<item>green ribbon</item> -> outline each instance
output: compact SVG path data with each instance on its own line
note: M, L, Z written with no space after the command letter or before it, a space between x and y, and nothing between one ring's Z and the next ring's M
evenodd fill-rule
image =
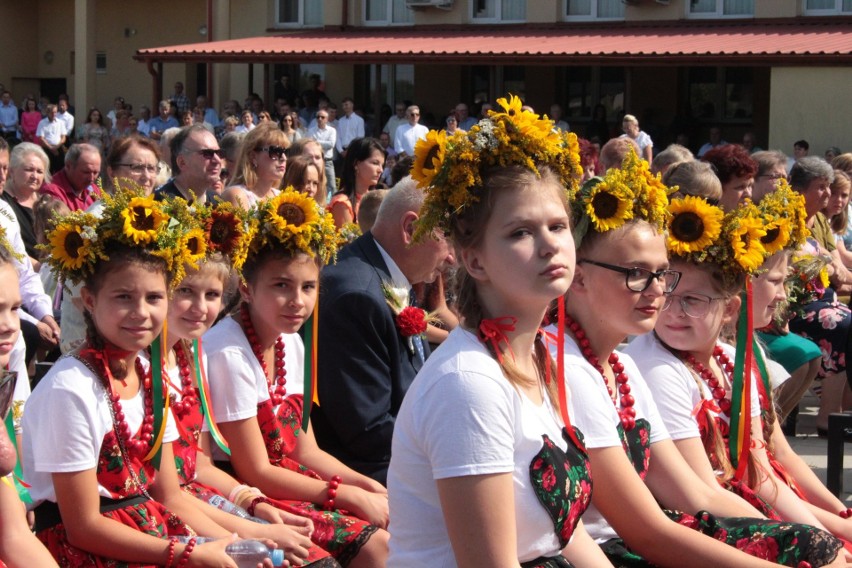
M752 300L751 283L747 278L745 291L743 294L738 323L735 363L732 379L731 413L728 443L731 463L736 471L736 478L740 480L745 478L747 463L747 454L750 450L751 442L751 363L752 349L754 345L751 309Z
M26 503L32 503L33 501L28 489L22 483L23 476L19 450L15 434L13 412L10 411L5 420L6 429L16 454L16 461L13 474L13 479L14 485L20 499Z
M150 459L155 469L159 470L162 456L162 443L167 422L166 417L166 410L162 370L163 365L162 336L160 335L154 341L151 346L152 392L153 420L153 435L154 445L145 459Z
M196 386L197 384L203 414L209 428L211 436L216 444L226 455L230 456L231 452L220 432L217 425L212 418L212 413L210 409L209 394L209 389L205 375L202 370L200 359L201 347L201 342L198 338L193 341L193 356L195 368Z

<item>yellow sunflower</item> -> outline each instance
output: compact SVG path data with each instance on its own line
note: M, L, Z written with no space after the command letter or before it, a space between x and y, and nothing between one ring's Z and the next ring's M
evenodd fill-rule
M512 117L522 112L523 103L519 97L509 94L509 99L502 97L497 99L497 104L505 110L502 113L491 110L488 116L495 117L503 116Z
M274 229L274 231L279 238L288 233L295 235L311 231L311 226L319 221L316 202L306 194L293 191L285 191L267 201L268 207L269 221Z
M766 234L760 219L752 217L741 217L730 232L730 244L734 259L741 268L747 272L751 272L757 269L763 263L766 252L761 240Z
M207 250L207 240L205 231L203 229L196 227L187 232L181 240L179 247L183 252L185 258L191 265L195 265L205 257Z
M412 178L417 181L420 187L429 187L437 173L439 172L444 161L446 150L447 136L445 131L440 131L430 130L425 139L418 140L415 147L415 157L411 172Z
M783 249L790 242L792 225L789 219L783 218L778 218L766 223L765 227L766 235L761 238L761 243L765 248L767 255L771 255Z
M147 244L157 239L157 233L162 223L168 220L168 215L164 213L151 195L147 197L135 197L131 198L126 208L121 211L121 216L124 220L123 229L123 234L135 244Z
M51 253L54 259L58 260L64 270L78 270L91 258L90 241L83 237L83 228L79 225L71 223L60 223L50 235Z
M720 208L710 205L703 199L692 196L687 196L681 199L675 199L670 203L669 210L672 215L668 227L667 245L670 252L677 255L683 255L704 250L719 238L724 213Z
M628 187L622 184L603 181L592 188L585 206L586 212L596 231L605 232L622 226L625 222L633 217L633 197Z

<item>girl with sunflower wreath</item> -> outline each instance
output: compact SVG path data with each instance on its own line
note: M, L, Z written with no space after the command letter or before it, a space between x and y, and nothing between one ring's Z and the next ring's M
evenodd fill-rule
M591 477L580 431L571 425L571 413L578 402L569 398L546 346L540 324L551 302L566 292L575 266L567 200L582 175L576 135L554 131L552 122L522 108L519 98L498 99L501 109L468 130L451 135L433 130L416 147L413 176L426 193L415 238L429 238L439 228L453 241L460 266L456 284L461 322L420 370L404 398L395 423L388 479L392 524L390 567L467 566L529 567L606 566L608 562L586 533L580 519L591 497Z
M747 499L770 518L812 525L846 538L841 529L844 522L835 512L845 509L837 499L834 513L819 512L802 500L795 483L776 458L776 451L797 471L808 470L808 484L820 481L790 448L777 423L763 352L756 353L751 369L752 379L748 387L735 380L737 353L747 348L740 344L737 349L719 339L725 325L735 323L741 308L741 293L750 277L752 327L761 327L769 323L779 302L783 300L789 250L798 247L805 237L797 220L804 218L803 201L784 184L758 207L747 203L727 214L694 196L672 201L668 240L669 254L674 267L683 273L676 294L669 295L654 331L634 340L625 351L632 355L646 380L663 419L677 447L696 475L713 488L724 486ZM739 246L746 243L737 227L749 222L764 228L752 237L755 252L762 248L763 263L745 259ZM738 436L737 421L749 430L750 448L732 458L731 438ZM750 388L750 403L746 412L738 411L734 390Z
M61 566L150 566L174 563L191 566L232 566L224 551L231 534L188 505L177 481L171 443L179 437L175 424L167 412L159 366L150 364L146 351L158 338L166 316L170 279L183 271L181 244L185 233L150 196L123 190L106 197L102 218L82 211L60 218L49 235L51 256L46 260L70 283L84 282L81 291L87 325L87 339L80 348L58 360L32 393L23 417L24 468L35 508L36 534ZM211 537L222 537L222 541L195 546L194 530ZM174 537L187 537L184 545Z
M387 553L387 500L385 487L347 467L318 447L313 432L303 412L304 397L311 397L312 392L303 392L302 381L305 366L312 362L298 333L316 307L321 266L335 258L337 237L332 219L311 197L288 188L249 211L252 227L239 290L242 302L237 313L220 321L203 337L207 355L211 405L216 424L231 452L229 457L218 446L212 449L218 465L261 493L242 500L253 509L261 503L271 504L277 509L310 519L313 523L312 540L345 567L383 566Z
M668 295L676 291L682 274L672 269L666 251L664 228L669 217L665 185L649 173L647 164L631 152L622 166L586 183L574 202L578 267L568 295L565 314L568 335L564 348L566 380L575 397L583 403L575 407L575 422L585 433L590 463L595 476L595 493L584 523L615 566L769 566L765 559L796 567L803 559L815 565L826 565L816 542L823 538L833 545L828 556L833 559L839 545L831 535L760 519L760 512L733 494L703 482L691 470L674 445L637 366L630 356L615 350L627 337L651 332ZM764 534L778 537L774 540L763 539ZM770 543L782 543L773 549Z
M166 329L163 335L165 375L168 383L171 410L181 436L173 446L179 480L191 503L228 531L238 533L244 538L268 538L282 548L288 561L296 565L339 566L328 554L309 540L313 525L309 519L279 510L260 500L264 497L260 491L243 485L213 464L211 446L215 444L228 449L211 419L208 385L206 379L207 362L201 338L220 314L224 292L231 279L232 269L239 269L246 255L252 228L247 215L241 208L221 201L211 206L188 205L181 197L163 201L163 208L188 231L182 241L187 275L173 286L174 290L170 298ZM236 507L233 515L206 504L213 499L229 499ZM268 523L258 523L238 517L237 513L247 514L244 508Z

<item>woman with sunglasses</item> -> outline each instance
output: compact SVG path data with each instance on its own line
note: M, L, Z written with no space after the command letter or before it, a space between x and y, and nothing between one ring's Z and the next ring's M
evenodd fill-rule
M767 562L743 554L738 548L760 558L765 549L762 533L776 536L786 544L797 537L797 551L811 551L816 536L796 524L784 530L778 523L760 519L761 513L734 494L705 483L693 473L672 442L638 370L630 357L614 350L629 336L651 332L666 298L678 285L681 274L670 269L663 228L667 213L666 188L648 172L647 165L632 152L625 165L587 183L573 203L577 267L566 305L565 376L574 398L583 402L575 406L575 423L584 435L595 483L592 504L583 519L587 530L616 566L769 566ZM800 558L784 546L772 559L795 567ZM817 533L835 546L840 545L827 534Z
M386 154L378 139L368 137L354 139L348 147L340 176L340 190L334 194L327 207L334 217L335 224L338 229L347 223L357 222L359 208L361 199L370 189L374 189L383 171Z
M286 151L291 144L286 134L273 123L268 122L259 125L244 137L231 184L222 194L223 199L247 210L261 201L278 195L285 172L287 161Z
M280 127L292 145L303 137L303 132L299 129L298 114L294 112L288 112L280 119Z

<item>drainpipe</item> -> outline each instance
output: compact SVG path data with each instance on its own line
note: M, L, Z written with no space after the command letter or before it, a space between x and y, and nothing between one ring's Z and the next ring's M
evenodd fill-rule
M206 76L206 94L208 102L208 106L211 108L217 108L213 100L213 63L207 63ZM213 38L213 0L207 0L207 11L206 20L207 30L207 43L212 42Z

